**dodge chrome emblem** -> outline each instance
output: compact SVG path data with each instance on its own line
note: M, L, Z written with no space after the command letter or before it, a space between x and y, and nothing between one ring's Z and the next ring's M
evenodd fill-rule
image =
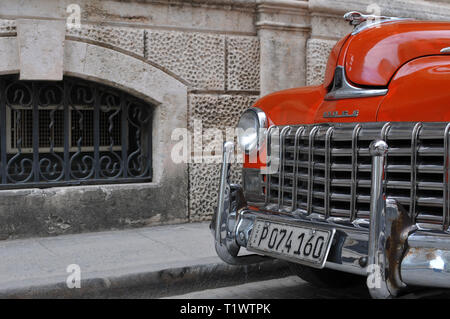
M355 110L351 113L348 112L350 111L342 111L340 114L339 111L328 112L324 112L323 117L326 118L343 118L354 117L358 117L359 113L359 110Z

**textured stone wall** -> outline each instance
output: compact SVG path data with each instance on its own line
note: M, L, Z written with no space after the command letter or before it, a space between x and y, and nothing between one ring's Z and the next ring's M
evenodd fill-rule
M222 143L226 138L225 133L226 129L235 127L241 113L247 108L253 105L258 97L259 83L259 42L256 37L242 36L225 36L224 45L221 57L224 62L224 75L225 81L221 90L213 91L206 87L201 88L200 92L193 92L189 95L188 112L188 127L192 133L202 136L203 151L214 158L207 158L201 163L194 162L189 165L189 217L191 221L201 221L210 219L216 206L220 167L217 160L221 158L219 151L211 154L211 150L221 150ZM233 165L232 183L241 183L241 165ZM201 128L194 127L194 123L201 123ZM216 135L222 131L222 136L218 139Z
M160 65L169 71L187 81L192 88L199 88L213 90L223 90L225 85L225 37L221 35L191 32L161 31L148 30L146 37L146 58L154 63Z
M226 94L190 94L188 110L189 114L189 128L194 132L194 120L201 120L202 126L202 132L196 131L195 134L203 134L203 151L208 145L220 149L222 145L214 142L216 135L213 136L205 134L208 129L217 129L224 133L227 127L234 128L241 113L255 102L258 96L252 95L236 94L232 95ZM200 221L209 219L214 211L217 201L217 194L219 182L220 164L202 162L204 163L193 163L189 165L189 209L191 221ZM231 182L241 184L241 164L234 164L232 168ZM215 160L222 158L219 153L212 159ZM223 133L223 141L225 137Z
M227 90L240 90L259 91L260 87L260 45L258 37L228 37L227 42Z
M189 165L189 171L190 181L189 179L190 195L189 205L190 213L190 221L194 222L210 220L217 206L218 190L221 164L194 164ZM241 164L232 164L230 180L234 183L241 184Z
M324 78L324 75L329 55L336 41L332 40L316 39L310 39L307 43L307 51L306 56L307 60L306 79L306 85L318 85L322 83Z
M197 32L157 30L146 30L145 41L145 56L148 61L156 64L187 83L191 89L188 106L188 127L192 134L198 134L202 136L203 151L208 151L207 146L220 151L222 143L225 139L225 133L221 139L217 139L217 134L207 134L207 130L216 129L217 133L224 133L227 128L234 128L241 113L255 102L259 94L260 56L259 39L255 36L246 36L215 34ZM209 163L207 159L200 163L196 162L189 164L189 217L191 221L198 221L210 219L215 208L217 200L217 190L219 178L220 164ZM233 165L233 182L240 183L241 178L240 165ZM194 132L194 121L200 122L202 127L199 131ZM213 152L214 159L221 158L220 152Z
M135 28L125 27L109 26L94 24L82 24L80 29L72 28L68 28L66 32L67 37L91 41L115 47L135 54L140 56L144 56L144 30Z

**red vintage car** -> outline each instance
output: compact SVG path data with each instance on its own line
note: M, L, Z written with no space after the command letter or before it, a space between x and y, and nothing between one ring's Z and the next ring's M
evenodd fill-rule
M450 23L369 16L353 11L344 16L356 29L337 43L330 54L323 85L291 89L273 93L260 99L242 114L238 127L242 130L237 142L244 152L243 187L229 183L230 158L234 148L234 142L225 142L218 205L211 227L214 232L217 254L229 264L245 264L269 257L287 260L296 274L314 284L324 286L345 286L365 277L372 297L383 298L395 297L418 287L437 287L450 288L450 189L449 185L450 129ZM238 256L241 246L256 254Z

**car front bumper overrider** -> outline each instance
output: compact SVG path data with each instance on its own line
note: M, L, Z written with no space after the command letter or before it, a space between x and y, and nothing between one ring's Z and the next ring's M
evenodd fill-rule
M418 286L450 288L450 236L444 232L419 230L406 210L393 199L385 196L383 184L384 178L385 157L388 147L384 141L378 140L372 143L370 149L373 160L372 165L372 182L369 225L351 225L340 223L339 220L318 218L315 214L304 215L252 209L248 208L241 186L229 183L231 160L235 145L231 141L224 144L217 210L211 223L211 229L215 238L215 246L219 257L229 264L241 265L258 262L270 258L284 258L277 255L264 256L257 254L239 255L240 248L247 246L254 223L257 218L275 222L281 222L293 225L334 229L335 235L325 264L326 268L367 276L367 285L372 296L376 298L388 298L397 296L410 286Z

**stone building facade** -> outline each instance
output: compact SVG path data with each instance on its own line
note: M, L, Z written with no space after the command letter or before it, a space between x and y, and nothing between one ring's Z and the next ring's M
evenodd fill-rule
M450 20L450 3L444 1L296 0L44 0L3 0L0 4L0 83L24 83L33 89L46 87L51 82L54 88L64 81L63 96L72 94L64 88L74 81L82 81L83 92L92 88L116 97L125 94L143 105L138 113L129 113L116 123L112 116L102 120L101 114L115 111L114 107L103 107L100 94L97 110L93 105L93 143L105 134L107 141L114 141L113 134L128 144L126 127L131 127L132 117L148 112L151 123L145 138L140 127L132 132L147 145L145 158L150 167L145 176L131 173L137 164L126 158L134 156L131 147L128 153L116 145L114 152L125 161L119 163L121 178L106 176L103 169L109 167L113 173L113 165L99 164L92 172L98 177L79 180L70 173L71 159L77 152L76 141L65 140L60 152L62 166L60 178L51 183L51 165L45 173L46 154L52 153L55 136L80 129L80 123L70 122L78 114L77 107L66 106L64 101L54 107L43 121L17 116L21 111L5 102L5 112L0 112L0 122L6 125L1 131L4 150L9 139L19 140L19 125L28 123L30 132L43 135L38 126L50 129L50 148L45 149L32 139L27 163L34 169L29 176L17 182L10 174L21 175L20 165L7 165L16 154L22 152L22 139L11 152L1 151L2 183L0 189L0 239L32 236L39 236L210 219L215 206L220 165L203 162L175 163L171 160L171 149L178 142L171 137L175 128L186 128L193 133L205 133L209 129L225 129L236 125L239 115L260 96L281 89L321 83L328 55L335 42L352 29L341 18L345 12L355 10L365 12L423 19ZM99 143L97 147L85 148L89 158L101 162L104 154L114 149ZM46 104L40 105L40 90L36 89L34 114L44 114ZM54 118L57 110L61 110L62 131L55 133ZM73 15L78 7L80 15L80 27L72 27ZM232 179L239 182L239 170L236 166ZM132 142L140 156L145 148ZM18 99L22 91L16 90L11 99ZM203 135L203 145L209 144L210 137ZM81 160L77 164L81 172L85 163ZM2 91L8 100L7 85ZM55 93L42 94L50 99Z

